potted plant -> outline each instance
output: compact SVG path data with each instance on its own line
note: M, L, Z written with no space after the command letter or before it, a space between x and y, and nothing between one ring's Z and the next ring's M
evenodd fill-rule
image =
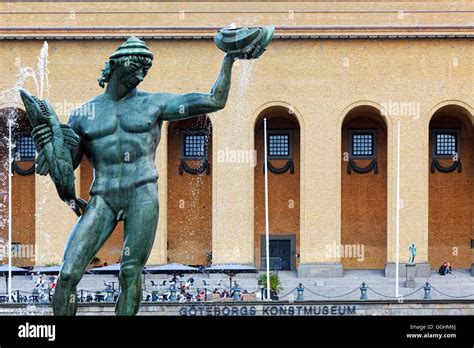
M270 291L271 299L274 300L278 300L278 294L283 288L281 285L281 281L278 275L274 273L270 273ZM262 298L266 298L267 277L266 273L263 273L258 276L258 284L262 286L264 291L263 294Z

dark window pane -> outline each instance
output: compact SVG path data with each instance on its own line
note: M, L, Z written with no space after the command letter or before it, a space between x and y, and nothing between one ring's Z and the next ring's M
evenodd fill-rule
M35 146L33 140L31 136L21 136L16 146L16 150L19 155L20 161L33 161L35 158Z
M436 155L441 156L445 155L446 156L450 156L456 153L457 153L457 144L458 140L457 137L457 133L437 133L435 138L436 144Z
M206 147L205 145L206 139L204 134L196 134L198 135L190 134L184 134L184 157L206 157Z
M352 135L352 155L357 156L374 156L374 138L373 134L357 133Z
M290 156L289 139L290 134L270 134L268 138L268 156L277 156L279 157Z

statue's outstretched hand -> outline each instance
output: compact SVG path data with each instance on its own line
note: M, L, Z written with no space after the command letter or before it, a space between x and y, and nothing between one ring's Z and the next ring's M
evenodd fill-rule
M226 54L231 57L235 60L236 59L244 59L248 60L252 59L256 59L266 50L259 45L252 45L247 47L246 48L246 49L241 51L237 51L229 52Z
M217 47L235 59L255 59L260 57L272 39L275 27L271 25L269 26L254 28L237 28L234 26L230 27L226 27L219 31L214 37L214 41Z
M256 59L260 57L261 55L265 50L261 45L250 46L248 53L247 54L247 59Z

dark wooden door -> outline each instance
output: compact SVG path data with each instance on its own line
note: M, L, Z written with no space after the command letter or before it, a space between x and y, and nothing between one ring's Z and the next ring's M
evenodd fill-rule
M291 270L291 245L290 240L270 240L269 246L270 256L272 258L280 258L281 260L280 266L281 266L280 270Z

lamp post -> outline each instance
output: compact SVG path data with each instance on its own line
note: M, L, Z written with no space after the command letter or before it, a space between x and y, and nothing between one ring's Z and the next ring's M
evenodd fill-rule
M8 120L8 150L9 148L8 157L8 194L8 280L8 301L11 302L12 300L12 174L12 161L13 163L12 154L12 146L13 148L12 139L12 124L11 115L9 115Z
M367 287L365 282L363 282L360 287L361 297L360 295L360 300L368 300L367 293Z
M265 188L265 232L266 240L265 238L266 244L266 279L267 297L270 301L271 297L270 278L270 273L269 269L270 269L269 259L270 255L269 246L269 230L268 197L268 163L267 140L267 120L268 119L264 118L264 166Z
M235 301L239 301L241 300L240 297L241 290L238 284L236 283L235 287L231 290L233 290L233 300Z
M431 286L429 282L426 282L425 286L424 287L424 300L431 300Z
M300 284L299 282L299 284L296 290L297 290L297 297L296 301L304 301L304 287L301 282Z
M401 209L400 200L400 118L398 118L397 123L397 162L396 185L396 197L397 201L396 208L396 239L395 243L396 251L395 280L396 284L395 291L395 297L399 298L399 261L400 253L399 255L400 223L400 207Z

